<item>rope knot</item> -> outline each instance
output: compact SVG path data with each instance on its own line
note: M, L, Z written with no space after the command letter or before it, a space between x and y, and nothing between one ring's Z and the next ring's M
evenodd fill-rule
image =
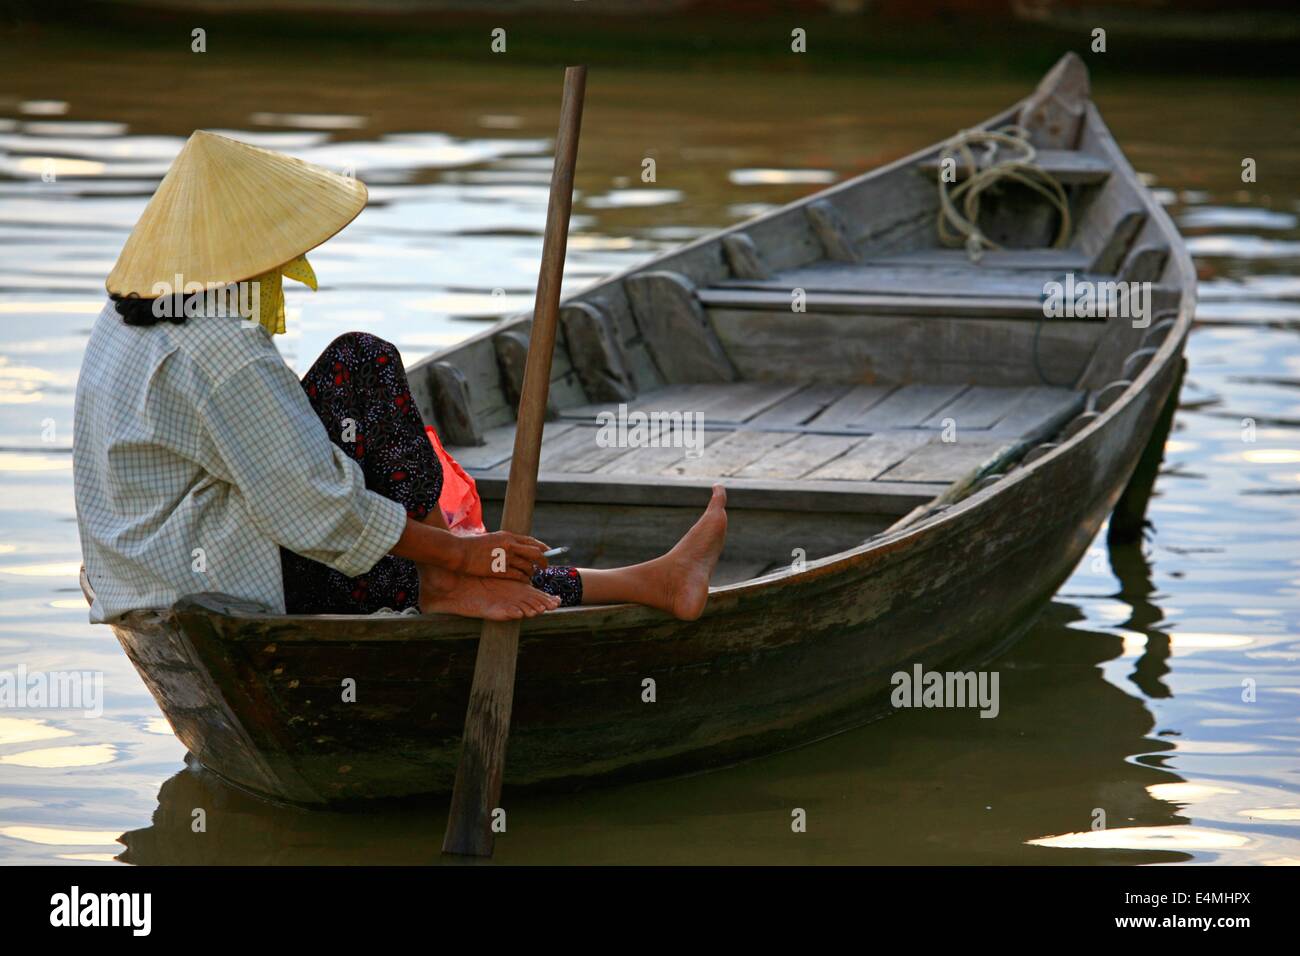
M938 185L940 202L938 232L941 243L946 246L964 246L971 262L978 263L986 250L999 250L1001 246L983 234L978 225L981 194L1004 181L1016 182L1033 190L1047 199L1059 213L1060 223L1052 248L1062 248L1067 244L1072 228L1067 197L1061 183L1036 162L1037 152L1029 141L1029 133L1022 126L1010 125L998 130L963 130L943 145L940 154ZM945 180L944 169L950 162L954 171L966 173L966 178L957 184ZM983 155L976 159L975 148L982 148ZM1009 154L998 158L1004 150Z

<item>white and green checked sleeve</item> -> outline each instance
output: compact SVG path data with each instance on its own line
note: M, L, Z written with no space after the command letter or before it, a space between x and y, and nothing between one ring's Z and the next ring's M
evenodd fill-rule
M366 488L361 467L330 441L323 424L311 407L298 379L277 355L266 355L247 362L215 384L199 412L208 432L205 444L215 460L202 463L214 474L229 482L241 495L254 525L278 545L353 577L366 573L395 546L407 523L405 507Z

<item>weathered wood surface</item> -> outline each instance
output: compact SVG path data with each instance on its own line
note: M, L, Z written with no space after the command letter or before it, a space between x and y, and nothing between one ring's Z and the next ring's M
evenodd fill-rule
M1138 209L1131 209L1125 213L1115 225L1110 236L1091 262L1089 271L1101 275L1112 275L1117 273L1136 237L1145 225L1147 218L1145 211Z
M568 352L587 398L596 401L631 399L636 393L636 385L612 320L598 307L590 303L578 302L561 309L560 319Z
M765 457L779 453L780 447L798 437L795 433L749 430L728 432L714 440L696 457L687 454L664 469L659 473L686 477L723 478L733 476L749 465Z
M1093 155L1066 149L1040 149L1034 159L1034 163L1065 186L1078 185L1093 186L1105 182L1111 174L1112 167L1108 162ZM918 170L933 182L940 172L940 156L919 163ZM957 182L970 176L970 168L958 158L953 169Z
M848 226L838 209L829 200L817 200L807 204L806 211L814 232L821 243L827 258L835 261L858 262L859 256L854 246Z
M1121 270L1120 279L1126 282L1159 282L1169 258L1169 248L1163 245L1148 245L1131 251Z
M563 413L565 420L593 422L603 413L617 415L621 406L626 416L635 413L651 416L667 413L700 414L710 423L741 423L757 416L769 408L779 404L806 387L801 383L736 382L727 384L707 384L677 385L646 392L627 402L596 402L567 408Z
M1039 435L1053 425L1060 427L1072 417L1083 410L1085 403L1085 393L1057 387L1042 386L1022 391L1019 399L1008 412L989 429L995 434L1010 437L1023 437L1031 435Z
M1064 55L1044 78L1019 110L1018 124L1030 132L1030 142L1041 150L1058 149L1075 149L1086 120L1086 111L1090 101L1090 80L1087 68L1079 56L1071 52Z
M622 453L601 464L596 470L603 475L625 476L631 480L643 482L655 480L655 476L668 473L671 467L685 460L693 451L686 446L684 436L679 436L647 446L622 447ZM706 454L708 446L722 437L724 433L713 431L704 433L701 437Z
M701 383L675 384L644 391L631 400L624 402L594 402L567 408L561 413L565 419L576 421L594 421L600 413L616 411L620 406L624 406L627 413L637 412L645 414L698 411L700 407L716 399L719 394L718 389L723 386Z
M708 431L739 428L770 431L865 434L882 429L943 428L950 418L964 428L985 428L1023 420L1026 410L1045 403L1047 407L1075 402L1077 395L1068 388L1045 386L980 386L915 384L895 385L814 385L774 382L746 382L717 385L672 386L643 394L628 403L594 403L566 410L564 422L576 428L603 429L620 415L630 422L638 414L644 417L651 435L690 426L689 415L698 415ZM547 433L547 446L567 447L577 438L562 439L565 425L555 422ZM489 443L501 448L509 431L508 426L489 432ZM493 458L486 447L477 453L487 458Z
M756 246L751 238L742 232L731 235L724 236L721 241L733 276L743 279L762 279L768 275L768 271Z
M979 297L810 291L804 290L803 305L806 310L824 313L846 313L855 315L930 316L942 318L1005 318L1038 319L1043 316L1042 292L1034 296ZM758 289L726 287L700 290L698 300L708 309L745 309L793 313L793 291L799 287Z
M832 292L861 294L959 297L1042 298L1047 282L1061 280L1064 274L1055 272L964 266L943 267L878 265L871 263L846 264L825 262L789 270L759 278L735 278L722 280L712 288L762 290L782 292L788 297L791 289L800 288L808 292Z
M868 411L878 405L899 389L896 385L855 385L841 387L838 395L824 407L822 411L807 420L808 426L821 431L841 431L848 430L852 423L864 417Z
M906 459L920 447L932 441L936 436L931 432L916 430L878 433L856 443L843 454L807 472L808 480L840 480L852 482L870 482L888 472L891 467ZM901 479L897 480L933 480L928 478L914 479ZM940 478L934 480L942 484L944 479Z
M938 441L927 442L884 473L883 478L899 481L924 481L944 483L955 482L977 465L995 455L1010 443L1006 441L992 441L974 438L964 438L950 442Z
M985 251L978 265L970 264L967 254L963 249L923 248L905 252L890 252L873 256L865 261L872 266L931 267L950 269L969 267L973 269L1020 270L1050 271L1056 273L1074 272L1079 273L1088 271L1092 256L1073 248L1059 249L1006 249Z
M1160 347L1167 338L1176 331L1179 320L1175 317L1167 317L1152 322L1151 326L1145 330L1141 343L1141 347Z
M1073 437L1081 431L1089 426L1100 417L1099 413L1092 411L1085 411L1072 418L1058 434L1058 440L1063 442Z
M871 430L918 427L925 421L958 397L966 388L961 385L935 385L909 384L894 390L886 397L847 422L847 426Z
M968 468L963 442L1001 443L1041 434L1045 428L1059 428L1083 407L1084 393L1053 387L859 386L831 391L812 386L733 383L671 387L639 396L634 404L645 410L678 412L682 407L737 410L733 417L704 411L711 423L699 432L680 414L651 420L644 433L645 447L619 444L592 422L603 413L614 414L611 404L587 406L583 417L550 425L543 444L540 467L547 482L560 485L571 478L593 504L607 502L608 488L584 479L609 477L627 483L633 490L664 477L692 479L701 491L719 479L749 479L751 496L782 492L791 483L804 478L828 494L839 480L842 494L860 499L894 492L871 482L921 446L935 444L924 456L927 472L907 475L897 480L929 483L946 481ZM467 450L473 461L500 458L508 447L508 427L490 434L486 448ZM818 400L783 420L766 415L810 391ZM484 490L501 476L503 460L471 470ZM893 506L882 502L868 510L888 513ZM474 459L490 445L496 453Z
M522 326L505 329L493 339L501 375L502 387L508 403L517 407L523 392L524 375L529 345L529 336L527 328ZM551 419L558 417L558 411L553 397L548 394L547 401L546 418Z
M944 490L942 483L880 481L847 483L843 481L814 479L810 476L797 480L734 477L727 480L729 509L743 511L762 509L786 512L786 521L803 521L808 514L831 511L868 515L900 514ZM619 506L634 518L638 508L662 504L691 509L696 518L707 502L714 479L660 473L650 484L638 477L597 472L586 474L540 473L537 500L550 503L567 502ZM504 473L487 473L476 478L485 500L497 497L504 487Z
M750 422L756 426L768 427L799 426L815 418L841 398L850 387L845 385L833 385L814 384L806 385L752 418Z
M515 328L527 335L526 320L492 328L445 353L436 355L408 367L408 377L413 395L422 414L433 413L427 424L433 424L445 438L449 426L443 420L442 399L453 402L453 418L458 421L468 416L477 430L484 431L515 420L515 406L508 403L495 338L502 331ZM558 349L553 361L550 391L557 405L565 405L586 399L582 387L564 349ZM447 382L445 373L435 366L449 365L460 373L463 384Z
M1092 402L1092 410L1103 413L1124 396L1133 384L1127 380L1115 380L1096 392Z
M1118 276L1088 272L1073 274L1050 270L881 266L848 266L823 264L785 272L764 280L728 280L700 293L701 301L710 308L730 307L790 311L795 289L803 290L802 304L809 310L926 316L942 318L987 317L1037 320L1044 317L1044 304L1050 293L1060 294L1072 277L1076 291L1088 284L1123 282L1153 282L1152 299L1178 296L1176 287L1159 284L1168 255L1168 248L1151 246L1130 252ZM1071 321L1104 321L1103 317L1085 317Z
M737 378L736 372L712 331L696 296L694 288L686 277L671 272L652 272L628 277L624 285L638 323L664 376L670 381L689 382L731 381Z
M1143 347L1149 330L1169 318L1171 313L1158 311L1153 316L1149 314L1142 318L1117 318L1109 322L1108 334L1097 342L1093 348L1087 364L1076 382L1078 387L1096 390L1102 388L1122 375L1123 369L1130 356Z
M471 471L492 469L509 461L513 449L515 426L511 424L496 427L483 434L483 443L478 446L461 446L449 441L445 442L447 448L453 451L454 457L462 466ZM545 426L543 434L544 447L548 441L555 440L574 427L573 423L563 422L551 422Z
M1123 154L1092 104L1087 104L1086 111L1088 119L1081 129L1080 148L1105 159L1120 168L1129 169L1129 175L1111 177L1105 184L1084 197L1076 214L1077 223L1074 245L1095 260L1115 235L1117 227L1135 214L1146 213L1146 219L1129 243L1129 247L1161 243L1164 228L1156 224L1161 221L1157 213L1164 211L1151 201L1150 194L1131 171Z
M810 312L802 314L727 309L711 311L713 327L736 368L745 379L783 381L791 374L790 354L800 355L799 372L823 384L943 384L1034 385L1040 382L1034 358L1036 348L1039 364L1050 382L1073 382L1082 373L1091 350L1103 335L1104 323L1046 319L1043 323L997 319L919 319L903 316L857 316L848 314Z
M781 445L778 454L771 454L750 463L736 472L736 477L787 480L800 478L842 455L862 439L852 436L805 434Z
M481 445L483 441L478 418L472 410L468 383L460 368L448 362L433 363L429 370L432 387L433 406L441 436L445 436L445 440L454 445L471 446Z
M1124 360L1119 376L1121 380L1134 381L1156 353L1158 349L1151 347L1144 347L1133 352Z
M949 420L957 431L991 428L1006 417L1025 398L1025 391L1020 389L973 386L966 389L956 398L941 407L921 423L930 427L944 427Z
M805 387L803 383L744 382L716 389L717 399L704 403L699 411L709 423L740 423L747 422Z
M1056 442L1045 442L1034 447L1026 453L1021 461L1021 465L1027 465L1049 454L1060 446Z
M541 458L541 470L548 472L562 472L585 473L595 471L614 459L626 454L627 449L612 443L601 443L598 429L583 427L575 427L548 441L544 440Z

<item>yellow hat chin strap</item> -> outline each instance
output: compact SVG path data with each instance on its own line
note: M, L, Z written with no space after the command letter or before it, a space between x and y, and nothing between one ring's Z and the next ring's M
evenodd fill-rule
M286 330L282 277L287 277L306 285L314 291L319 287L313 270L304 255L289 262L252 280L257 286L257 314L245 317L256 320L270 335L283 334Z

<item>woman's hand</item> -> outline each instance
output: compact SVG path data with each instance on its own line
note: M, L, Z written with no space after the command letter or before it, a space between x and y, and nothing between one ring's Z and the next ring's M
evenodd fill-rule
M530 581L535 570L546 567L548 562L542 553L548 549L544 543L529 536L500 531L479 535L458 537L460 555L457 567L452 569L469 575Z
M479 535L461 536L448 531L439 514L424 522L408 517L403 534L391 552L395 556L426 564L432 564L461 574L508 579L530 582L534 571L549 565L543 553L548 547L536 538L505 532L497 532Z

